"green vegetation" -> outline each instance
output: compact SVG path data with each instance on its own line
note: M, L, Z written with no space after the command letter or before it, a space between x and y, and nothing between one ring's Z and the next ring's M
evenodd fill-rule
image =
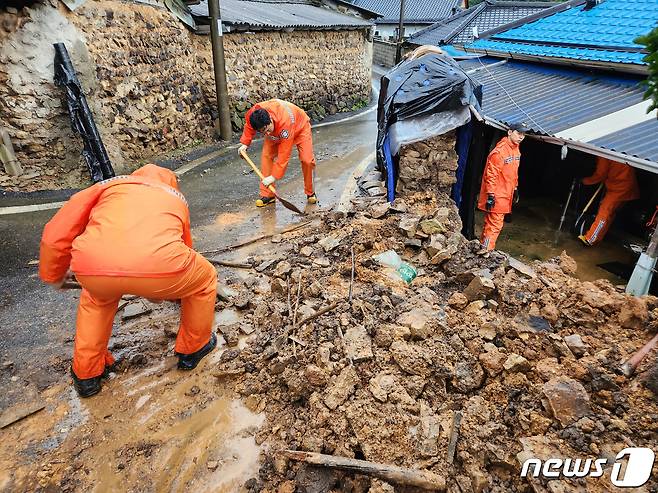
M645 46L649 53L643 59L648 65L648 70L649 72L647 80L642 83L648 88L645 94L645 99L652 99L652 103L648 111L652 111L654 109L658 109L658 25L646 35L638 37L634 42Z

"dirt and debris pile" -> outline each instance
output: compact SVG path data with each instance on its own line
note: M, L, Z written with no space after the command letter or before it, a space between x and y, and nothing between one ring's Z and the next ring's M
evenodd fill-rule
M247 323L256 329L245 349L231 351L215 371L218 379L232 381L250 409L267 414L267 421L256 436L259 443L266 443L268 451L259 475L245 485L253 491L394 491L381 481L289 462L278 451L291 448L431 471L447 479L447 491L558 491L540 479L521 480L519 472L526 457L609 458L604 478L562 480L568 491L608 491L611 466L617 453L627 446L653 446L658 432L656 385L647 361L632 381L621 375L620 366L650 335L645 331L658 322L658 301L654 298L632 298L621 293L607 281L582 282L572 277L574 262L567 255L529 267L499 252L484 254L477 242L464 240L455 206L446 194L425 191L408 194L389 205L378 199L355 200L350 214L329 213L321 216L321 224L282 236L277 255L255 260L263 272L230 286L238 293L220 308L239 303ZM393 270L382 268L372 256L392 249L417 270L417 277L408 284Z

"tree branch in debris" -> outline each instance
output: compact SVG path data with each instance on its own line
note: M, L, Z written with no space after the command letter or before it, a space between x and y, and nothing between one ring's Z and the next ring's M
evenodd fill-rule
M329 305L321 309L317 312L307 317L298 323L297 325L302 326L334 309L338 306L339 302L334 302Z
M361 474L373 476L398 485L413 486L434 491L446 491L446 479L432 472L354 459L310 452L286 450L281 453L290 459L314 465L355 472Z

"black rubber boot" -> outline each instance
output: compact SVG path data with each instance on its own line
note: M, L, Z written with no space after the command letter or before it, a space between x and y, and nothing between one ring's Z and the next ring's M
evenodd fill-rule
M74 387L79 396L84 398L92 396L100 392L101 388L101 376L85 379L81 379L77 377L71 367L71 373L73 381Z
M191 370L195 368L204 356L211 352L217 345L217 338L215 333L211 333L211 337L209 342L199 350L193 353L189 354L183 354L177 353L179 357L178 365L178 369L185 370Z

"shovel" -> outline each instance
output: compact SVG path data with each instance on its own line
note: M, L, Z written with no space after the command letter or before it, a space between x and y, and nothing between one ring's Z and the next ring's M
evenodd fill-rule
M579 224L590 207L600 192L603 187L603 184L601 183L589 201L586 205L574 224L574 228L577 232L579 228Z
M284 207L296 213L302 215L306 214L303 212L292 203L282 198L276 191L273 185L269 185L268 189L275 195L276 199L280 201ZM240 154L243 159L249 164L254 171L259 177L261 181L265 178L263 175L246 153L244 150Z
M555 234L554 243L557 245L563 224L566 218L567 212L573 193L577 181L576 177L572 182L570 190L564 207L558 228Z

